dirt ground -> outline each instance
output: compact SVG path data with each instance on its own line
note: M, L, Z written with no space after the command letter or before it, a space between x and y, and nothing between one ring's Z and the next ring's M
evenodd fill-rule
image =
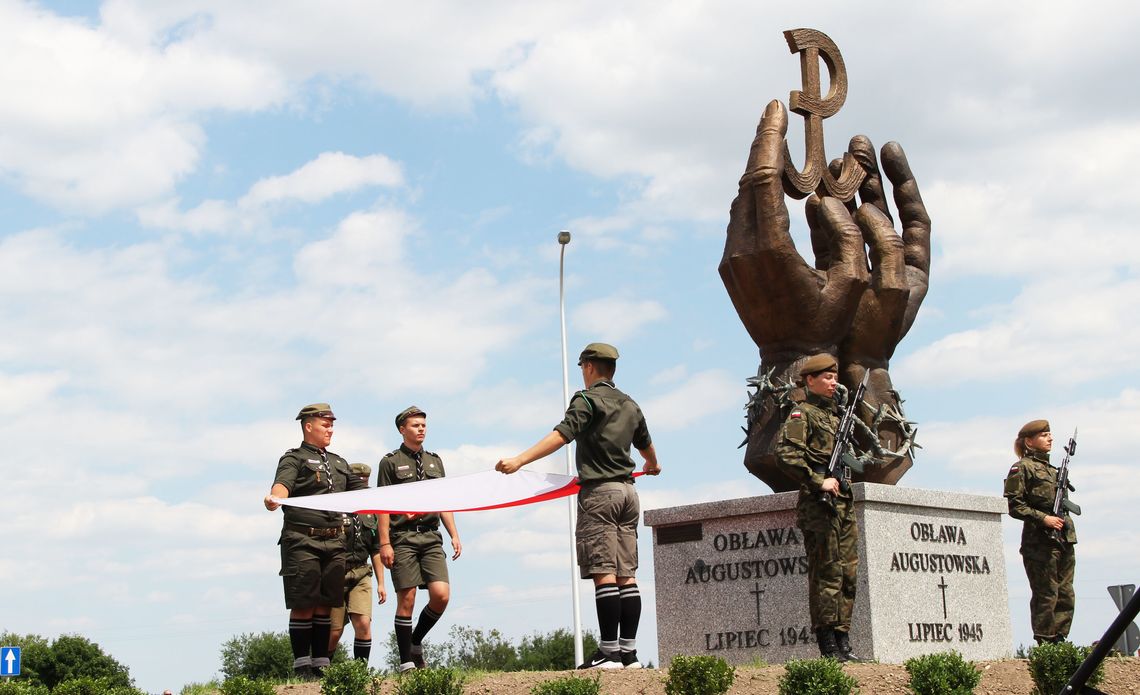
M980 663L983 677L975 695L1031 695L1033 687L1026 660L1004 660ZM531 688L538 683L567 675L572 672L521 672L487 674L472 678L465 686L465 695L529 695ZM857 680L862 695L907 695L908 677L902 665L870 664L849 664L844 669ZM609 695L664 695L665 671L654 669L601 672L602 693ZM1140 695L1140 658L1109 658L1105 663L1105 679L1097 688L1109 695ZM736 679L728 695L778 695L778 682L784 671L781 666L757 668L743 666L736 668ZM280 686L277 691L281 695L320 695L319 683ZM395 678L389 677L384 683L382 692L387 695L395 692Z

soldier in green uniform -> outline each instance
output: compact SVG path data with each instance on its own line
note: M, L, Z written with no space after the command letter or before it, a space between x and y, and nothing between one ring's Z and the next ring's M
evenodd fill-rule
M300 678L319 677L329 661L330 610L344 602L345 554L343 537L344 517L341 513L320 511L286 506L279 544L281 548L281 567L286 607L290 610L289 633L294 659L294 670ZM303 407L297 416L302 428L303 442L299 447L286 452L280 459L271 491L264 499L264 506L272 512L281 506L271 499L332 493L366 488L367 484L352 473L346 460L326 449L331 442L335 417L328 403L317 403Z
M384 583L384 573L380 553L377 517L372 514L348 514L346 520L344 537L347 556L345 580L345 606L333 608L330 615L331 625L329 653L333 653L342 636L345 625L351 621L354 630L353 657L366 663L369 659L371 647L372 589L372 577L376 576L378 603L385 603L387 595ZM362 463L353 463L349 467L367 486L372 467Z
M844 490L837 478L824 476L834 446L841 413L834 397L838 381L837 361L831 355L819 354L807 359L799 369L806 398L792 409L783 426L777 448L778 463L801 482L797 507L797 526L803 533L808 566L809 613L821 655L843 661L863 661L853 654L849 636L852 610L856 594L858 533L850 487ZM835 503L834 510L821 499L824 494L832 496Z
M638 563L637 526L640 516L639 500L633 484L634 463L629 454L632 444L645 460L643 471L652 476L661 472L642 411L630 397L617 389L613 381L619 351L611 345L591 342L582 352L579 360L585 388L573 395L563 421L532 447L514 457L500 460L495 469L510 474L527 464L555 452L570 441L577 441L576 468L581 485L577 505L576 549L582 578L593 578L600 637L599 649L580 668L641 668L636 652L636 635L642 606L635 575Z
M424 668L422 641L442 615L450 599L449 577L439 526L441 520L449 535L453 551L452 560L458 559L463 551L451 511L438 514L377 515L382 565L390 569L397 602L394 622L401 672L416 668ZM445 477L443 462L438 455L422 449L426 434L426 412L411 405L395 417L396 426L403 439L401 446L380 460L377 481L378 486L398 484ZM428 600L413 629L412 617L417 591L421 586L428 590Z
M1024 425L1019 432L1013 447L1020 460L1011 467L1003 486L1011 517L1024 522L1020 550L1031 590L1030 612L1034 637L1038 643L1064 641L1068 636L1075 605L1074 582L1076 533L1072 518L1066 509L1061 517L1053 515L1052 509L1057 488L1058 469L1049 464L1053 440L1047 420L1034 420ZM1054 540L1051 536L1052 531L1059 532L1060 540Z

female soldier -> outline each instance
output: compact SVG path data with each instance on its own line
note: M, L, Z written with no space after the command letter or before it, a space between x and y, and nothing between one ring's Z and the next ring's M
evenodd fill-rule
M1047 420L1034 420L1024 425L1019 432L1013 447L1020 460L1011 467L1005 481L1004 495L1008 501L1009 513L1013 518L1023 521L1021 552L1031 591L1030 611L1034 637L1038 643L1063 641L1067 638L1072 621L1075 602L1073 583L1075 567L1074 545L1077 541L1074 525L1067 511L1061 516L1054 516L1052 509L1057 487L1058 469L1048 463L1053 440Z

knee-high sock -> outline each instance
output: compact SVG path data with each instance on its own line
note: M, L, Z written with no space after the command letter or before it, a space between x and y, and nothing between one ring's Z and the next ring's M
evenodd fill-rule
M370 652L372 643L371 639L366 640L358 639L354 639L353 654L355 659L362 660L367 662L370 656Z
M411 661L410 651L412 630L412 621L411 616L403 616L396 614L394 622L394 627L400 660L401 663L406 663Z
M312 665L315 667L323 667L329 665L329 646L331 627L331 620L329 615L314 615L313 619L312 642L311 650L313 661Z
M438 613L431 609L430 605L424 607L420 614L419 618L411 635L411 644L416 645L421 645L424 637L435 625L441 616L442 612Z
M595 589L595 598L599 625L600 641L599 647L604 653L616 653L618 649L618 633L621 614L621 601L617 584L598 584Z
M291 647L294 658L294 668L299 668L311 665L310 651L312 643L313 626L312 619L289 619L289 635Z
M621 587L619 591L620 599L620 648L624 651L633 651L636 646L636 638L641 612L641 599L637 584L632 583Z

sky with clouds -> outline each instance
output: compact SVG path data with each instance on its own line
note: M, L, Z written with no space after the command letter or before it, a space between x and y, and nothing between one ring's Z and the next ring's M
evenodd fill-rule
M665 473L639 487L646 508L764 493L740 463L745 383L759 361L717 275L728 213L762 107L799 86L799 65L780 32L807 26L827 32L843 51L851 85L845 107L824 125L832 153L857 132L904 145L934 223L931 292L891 368L924 447L903 485L998 495L1019 425L1046 416L1060 439L1079 424L1082 442L1072 475L1081 505L1075 640L1098 638L1115 611L1104 587L1137 580L1133 433L1140 416L1135 357L1140 347L1140 262L1134 229L1140 206L1128 178L1140 155L1138 6L1118 1L1089 6L1022 2L840 3L777 7L755 2L335 2L178 1L0 2L0 321L0 434L16 450L5 466L0 629L47 635L82 632L127 664L141 686L153 691L214 677L221 643L236 633L285 630L275 542L281 519L260 507L279 454L300 441L293 415L306 402L330 401L339 415L332 450L372 464L399 442L391 417L412 402L430 412L427 448L440 452L451 475L480 470L534 442L561 418L557 231L573 232L566 256L567 325L572 352L593 339L617 343L623 354L617 380L646 411ZM453 565L454 598L438 634L457 624L500 629L511 638L570 624L565 506L552 504L459 517L465 556ZM1029 643L1028 592L1016 551L1018 526L1005 521L1015 642ZM647 590L640 649L652 658L655 639L652 593ZM802 215L793 208L793 232L802 250L810 248ZM375 613L382 632L392 619L388 605ZM793 117L792 153L803 146ZM536 467L562 470L558 456Z

